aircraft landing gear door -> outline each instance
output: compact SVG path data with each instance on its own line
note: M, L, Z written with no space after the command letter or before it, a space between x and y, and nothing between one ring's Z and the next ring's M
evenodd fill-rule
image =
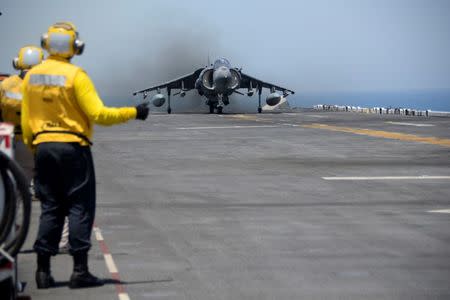
M262 113L261 99L262 89L261 87L258 87L258 113Z
M167 113L170 114L171 114L172 111L171 106L171 89L169 88L167 89L168 97L168 104Z

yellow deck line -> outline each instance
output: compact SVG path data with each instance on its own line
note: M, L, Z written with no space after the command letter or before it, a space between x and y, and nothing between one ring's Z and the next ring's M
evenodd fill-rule
M424 143L442 146L446 147L450 147L450 139L439 138L435 137L427 137L410 134L406 134L397 132L392 132L376 130L366 129L353 128L349 127L333 126L317 123L306 125L302 125L302 127L309 128L331 130L329 131L343 132L382 138L399 140Z

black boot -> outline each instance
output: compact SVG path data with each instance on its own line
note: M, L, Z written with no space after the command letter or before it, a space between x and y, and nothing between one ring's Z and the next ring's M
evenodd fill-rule
M88 269L87 260L88 260L87 253L77 253L73 255L74 263L74 270L72 275L71 275L69 287L72 289L90 287L94 287L101 286L105 283L100 279L91 274Z
M46 289L50 287L54 286L55 282L52 276L51 277L50 266L50 255L46 254L38 254L37 259L37 263L38 267L35 276L36 283L38 289Z

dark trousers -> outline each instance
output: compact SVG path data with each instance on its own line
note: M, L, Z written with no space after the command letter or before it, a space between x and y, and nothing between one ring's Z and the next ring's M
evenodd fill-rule
M21 138L16 136L14 151L14 157L15 159L23 169L27 178L30 182L33 177L34 169L34 164L33 153L26 147L21 139Z
M68 216L69 222L69 239L70 251L72 255L82 252L87 252L91 246L90 238L95 215L96 199L95 175L91 151L89 146L82 146L76 143L65 143L55 142L53 143L42 143L37 146L35 157L35 166L36 170L35 181L36 196L41 200L41 213L38 233L34 248L38 254L51 255L57 254L65 217Z

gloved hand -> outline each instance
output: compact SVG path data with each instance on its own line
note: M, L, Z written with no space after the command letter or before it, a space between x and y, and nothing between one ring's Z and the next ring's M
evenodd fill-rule
M149 112L149 106L148 108L149 102L145 102L136 106L137 113L136 115L136 119L141 120L146 120L148 116Z

